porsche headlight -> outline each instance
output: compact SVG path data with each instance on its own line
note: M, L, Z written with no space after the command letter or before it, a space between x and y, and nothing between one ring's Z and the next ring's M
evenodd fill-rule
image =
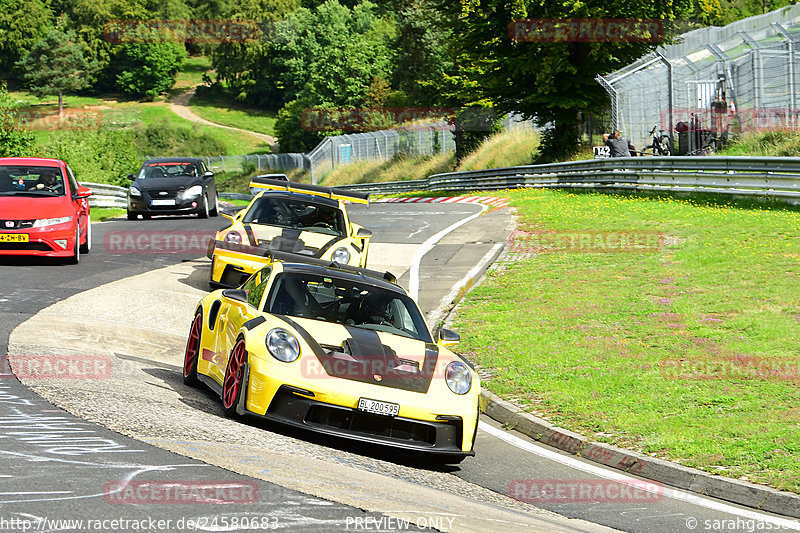
M202 186L198 185L195 185L184 191L183 194L184 197L190 197L197 196L201 195L203 191Z
M59 224L66 223L71 221L73 217L68 215L67 217L63 217L42 219L38 219L34 222L32 227L36 228L39 227L44 227Z
M129 194L132 196L141 196L141 192L138 188L134 186L130 186L129 189Z
M472 380L471 374L467 365L459 361L452 361L447 367L445 373L445 379L450 390L456 394L462 395L468 393L471 387Z
M242 244L242 237L240 233L236 231L230 231L225 235L224 239L227 244Z
M280 361L288 363L296 360L300 354L300 347L296 338L287 330L280 328L274 328L267 333L266 340L266 346L271 355Z
M347 248L341 247L335 250L332 255L332 261L344 265L348 264L350 258L350 254Z

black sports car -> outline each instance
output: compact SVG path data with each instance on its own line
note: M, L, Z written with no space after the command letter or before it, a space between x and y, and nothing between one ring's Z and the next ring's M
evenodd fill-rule
M146 160L136 175L131 174L127 177L133 182L128 191L127 214L129 220L135 220L140 214L147 220L151 215L174 214L196 214L201 218L218 215L218 195L213 172L209 170L200 158L163 158Z

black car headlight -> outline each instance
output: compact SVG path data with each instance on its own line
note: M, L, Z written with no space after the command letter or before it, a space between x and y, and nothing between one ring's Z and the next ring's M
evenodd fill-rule
M300 354L300 347L299 343L292 333L282 328L274 328L268 332L265 341L266 346L271 355L280 361L288 363L296 360Z
M447 365L445 373L445 379L448 386L453 393L461 395L468 393L471 387L472 379L470 371L466 364L459 361L454 361Z

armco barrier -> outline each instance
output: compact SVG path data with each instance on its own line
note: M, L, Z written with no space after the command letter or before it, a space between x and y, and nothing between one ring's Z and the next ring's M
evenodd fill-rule
M106 184L102 184L86 182L81 182L81 185L92 189L92 196L89 197L89 203L91 207L100 207L123 208L127 207L127 188Z
M777 197L800 199L800 157L771 157L715 156L711 157L644 157L600 159L438 174L423 180L399 181L383 183L350 185L339 187L378 194L391 194L432 190L465 191L522 188L520 187L549 188L641 189L674 192L700 192Z

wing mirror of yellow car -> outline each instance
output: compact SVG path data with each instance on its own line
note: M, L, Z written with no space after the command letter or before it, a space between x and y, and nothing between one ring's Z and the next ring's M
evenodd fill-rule
M241 289L226 289L222 291L222 296L232 300L238 301L244 303L248 303L248 296L246 291Z
M223 211L220 211L220 215L228 219L232 222L234 221L234 215L227 213Z
M370 238L373 234L371 230L362 227L357 231L356 236L358 238Z
M458 345L460 340L460 335L454 331L447 329L443 328L438 331L438 340L437 345L444 347L454 347Z

